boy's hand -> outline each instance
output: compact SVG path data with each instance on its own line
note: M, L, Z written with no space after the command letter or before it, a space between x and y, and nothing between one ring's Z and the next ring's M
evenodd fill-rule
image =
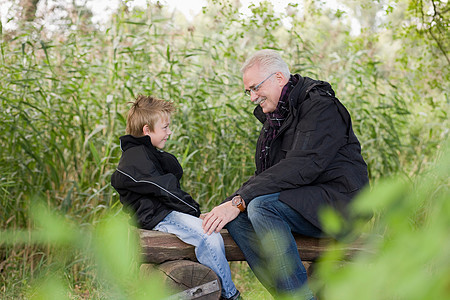
M200 214L199 218L203 220L205 219L205 217L209 214L207 213L204 213Z
M209 235L213 232L218 232L228 223L233 220L239 215L240 211L237 207L232 206L231 200L212 209L206 216L203 220L202 226L205 233Z

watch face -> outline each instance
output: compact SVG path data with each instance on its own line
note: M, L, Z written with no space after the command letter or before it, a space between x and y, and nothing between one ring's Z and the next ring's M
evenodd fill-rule
M232 204L233 206L237 206L241 204L242 204L242 199L239 197L234 197L232 200Z

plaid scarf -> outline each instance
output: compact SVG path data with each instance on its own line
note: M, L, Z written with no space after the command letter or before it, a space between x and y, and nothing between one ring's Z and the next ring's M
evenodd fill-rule
M277 135L289 112L289 97L288 97L290 93L297 83L298 79L291 75L288 83L284 86L280 96L280 98L276 108L273 112L266 114L267 123L264 126L263 138L262 138L260 155L259 159L261 163L262 171L270 167L268 164L268 158L272 141Z

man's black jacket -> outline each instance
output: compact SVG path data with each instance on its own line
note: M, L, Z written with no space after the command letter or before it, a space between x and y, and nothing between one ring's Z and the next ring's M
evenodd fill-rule
M118 166L111 178L111 184L118 192L120 196L120 200L127 210L135 219L139 228L152 229L172 211L180 211L195 216L200 216L199 204L187 193L180 188L180 182L183 172L182 168L175 156L166 152L156 149L151 143L150 136L134 137L130 135L120 136L122 155Z
M345 216L349 215L348 206L352 199L368 182L367 166L361 154L361 147L353 131L350 115L346 109L335 96L334 92L328 83L294 75L298 78L298 82L289 96L289 114L270 146L267 169L262 172L259 159L260 155L260 144L262 140L265 128L269 125L260 106L255 107L254 114L263 124L257 147L255 158L256 162L256 173L232 195L240 194L248 206L251 200L258 196L280 192L280 200L292 207L318 228L322 228L319 218L319 209L330 206Z

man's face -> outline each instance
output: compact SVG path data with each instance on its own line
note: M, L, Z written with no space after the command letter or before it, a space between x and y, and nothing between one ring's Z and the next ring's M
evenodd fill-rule
M271 76L266 80L259 86L257 91L252 90L254 88L271 74L260 69L258 65L255 65L245 71L243 75L243 81L245 90L251 90L250 94L250 99L252 103L260 105L264 113L269 113L275 111L283 88L286 83L284 77L280 71Z

